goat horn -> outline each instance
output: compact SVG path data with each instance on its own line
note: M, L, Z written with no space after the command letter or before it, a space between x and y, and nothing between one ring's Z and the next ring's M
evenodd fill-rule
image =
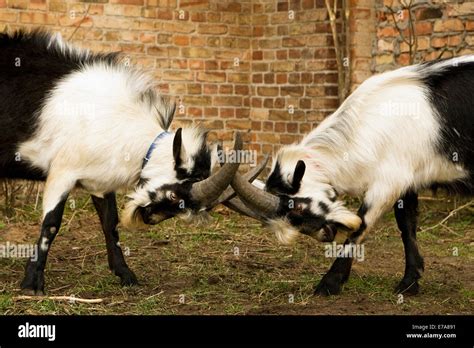
M280 205L280 198L258 188L250 183L241 176L235 175L231 183L232 187L239 196L243 203L245 203L250 209L254 209L258 215L262 215L266 218L270 218L276 215Z
M266 154L261 162L251 170L241 176L247 181L253 182L260 174L265 168L268 162L269 158L269 154ZM220 196L217 201L213 203L213 206L224 203L230 200L235 197L235 193L232 187L228 187ZM237 173L234 175L238 176L241 174Z
M266 222L265 218L251 209L238 198L240 197L235 197L233 198L228 200L222 203L225 205L225 206L241 214L248 216L264 223Z
M225 189L228 187L237 171L240 164L237 160L235 163L225 163L219 171L206 179L194 184L191 189L191 195L195 201L199 202L202 206L206 208L216 201ZM234 151L240 151L242 148L242 141L240 133L236 133L234 145Z

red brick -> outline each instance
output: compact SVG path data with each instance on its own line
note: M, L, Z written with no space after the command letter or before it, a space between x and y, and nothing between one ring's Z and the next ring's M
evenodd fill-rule
M227 120L226 123L226 127L231 129L246 130L251 128L251 124L252 124L250 120Z
M177 70L169 70L163 72L163 79L165 80L178 81L190 81L194 78L192 72Z
M204 116L208 117L217 116L218 116L218 111L219 109L215 107L205 107L204 110Z
M202 108L190 107L187 110L187 114L193 117L201 117L202 115Z
M288 50L278 50L276 53L276 58L280 60L287 60L288 58Z
M18 13L16 12L0 12L0 22L16 22L18 17Z
M442 19L436 20L434 27L434 31L437 32L459 31L464 31L464 26L462 20L456 18L453 18L444 20Z
M46 10L47 6L46 0L29 0L29 4L28 8L31 10ZM1 8L1 4L0 6Z
M205 22L206 20L206 13L204 12L192 12L191 15L191 21L196 22Z
M183 0L181 1L180 2L180 8L192 10L205 10L209 8L209 0Z
M189 36L181 35L177 35L173 37L173 42L175 45L182 46L188 46L189 44Z
M301 86L285 86L280 88L281 90L281 95L284 96L302 96L304 92L304 88Z
M16 9L27 9L28 5L28 0L9 0L8 3L8 7Z
M187 93L190 94L202 94L202 85L200 84L187 84Z
M264 123L263 121L263 130L266 131L272 131L274 130L273 126L273 122L269 121L265 121Z
M203 87L203 94L207 95L210 94L217 94L218 90L218 89L217 85L213 84L205 84Z
M219 116L223 118L230 118L234 117L235 113L233 108L220 108Z
M205 62L201 60L189 60L189 68L195 70L204 70Z
M294 135L285 134L281 134L280 137L280 143L283 144L291 144L296 142L299 140L298 136Z
M144 0L110 0L110 3L113 4L118 4L135 5L139 5L143 6L144 4Z
M277 96L279 91L278 92L278 87L258 87L257 90L258 95L261 96Z
M249 94L249 87L245 85L236 85L234 89L235 90L235 94L240 95L245 95Z
M273 100L272 98L265 98L263 104L263 105L265 108L269 108L269 109L273 108L274 105Z
M305 46L304 40L302 39L288 38L284 38L282 44L285 47L300 47Z
M210 60L212 61L205 61L205 69L206 71L213 70L217 70L218 68L218 63L216 61Z
M392 27L385 27L383 28L378 28L377 33L377 37L393 37L398 36L398 33L396 29ZM419 22L418 24L420 24Z
M185 96L184 98L184 102L186 105L203 106L210 106L212 103L212 98L209 96L198 95L194 96Z
M226 84L224 85L220 85L219 88L219 94L232 94L233 92L233 86L231 85Z
M226 79L226 74L221 72L199 72L197 76L197 80L199 81L210 82L224 82Z
M440 48L446 46L448 43L448 38L446 37L433 37L431 40L431 46L435 48Z
M20 22L23 23L40 24L44 25L51 24L55 24L56 22L56 17L54 14L50 13L43 13L35 12L29 13L23 12L21 13L20 14Z
M198 29L198 33L201 34L223 34L227 33L228 29L227 26L223 25L211 24L199 24Z
M285 74L277 74L276 76L276 80L277 84L286 84L288 80L287 75Z
M214 105L219 106L241 106L242 104L242 97L228 96L216 96L218 97L214 97Z
M184 48L182 49L182 53L184 57L195 58L208 58L212 57L212 53L211 50L205 48L191 47L189 48Z
M470 21L466 21L465 23L467 32L468 31L474 31L474 21L468 20Z

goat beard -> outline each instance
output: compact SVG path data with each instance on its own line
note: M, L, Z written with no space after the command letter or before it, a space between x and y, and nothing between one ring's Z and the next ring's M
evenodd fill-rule
M191 224L197 226L204 226L208 225L211 221L212 219L210 215L207 211L200 211L196 213L195 213L190 210L188 210L182 214L179 215L179 218L188 224Z
M296 228L292 226L286 218L281 218L283 219L278 219L269 221L269 228L274 232L278 242L284 245L290 245L294 243L300 235L300 232Z
M121 223L125 228L130 229L143 229L149 226L144 222L139 210L139 206L133 201L130 201L126 203L121 216Z
M126 204L121 217L121 222L124 227L128 229L145 229L150 227L150 225L146 224L143 219L142 215L140 214L139 207L135 202L129 200ZM188 224L192 224L194 226L205 226L209 224L211 220L210 214L206 211L193 212L193 211L188 209L177 215L179 218Z

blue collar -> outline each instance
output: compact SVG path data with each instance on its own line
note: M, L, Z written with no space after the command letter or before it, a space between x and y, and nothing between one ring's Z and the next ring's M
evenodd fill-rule
M151 144L147 152L145 157L143 159L142 165L142 169L144 168L150 159L153 151L155 149L157 141L161 139L165 136L172 133L167 131L163 131L157 136Z

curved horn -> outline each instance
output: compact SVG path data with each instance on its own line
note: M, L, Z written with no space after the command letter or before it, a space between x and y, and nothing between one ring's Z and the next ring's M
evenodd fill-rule
M235 163L225 163L219 171L206 179L194 184L191 189L191 196L204 207L207 207L217 200L222 193L230 184L240 164L239 161ZM242 148L242 141L240 133L236 133L236 136L234 144L234 151L240 151Z
M241 176L236 175L232 181L231 186L239 196L242 201L250 208L256 210L257 214L261 215L267 218L270 218L276 215L280 204L280 200L278 197L271 194L258 188L250 183Z
M251 209L238 198L239 197L235 197L225 202L223 202L223 205L241 214L248 216L264 223L266 222L265 218L256 213L255 211Z
M246 180L250 182L253 182L258 176L263 171L267 164L269 159L269 154L266 154L261 162L255 167L249 171L242 175L242 177ZM213 203L213 206L224 203L225 202L230 200L235 197L235 193L232 187L228 187L220 196L217 201ZM234 175L238 176L241 174L237 173Z

